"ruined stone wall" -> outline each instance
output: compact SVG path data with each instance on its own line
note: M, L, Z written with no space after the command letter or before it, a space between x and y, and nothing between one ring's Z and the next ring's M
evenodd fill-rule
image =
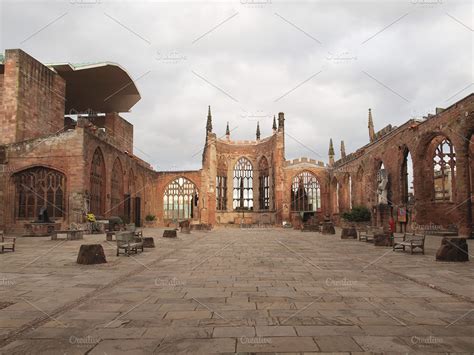
M0 112L0 143L4 144L22 141L39 137L58 132L62 129L64 122L65 82L60 76L21 50L6 50L2 95L3 99L3 108Z
M155 174L150 167L139 159L130 154L126 154L122 149L103 140L99 132L85 128L84 151L84 158L86 166L83 172L85 184L85 194L88 195L90 191L90 177L92 158L98 148L104 157L105 165L105 213L104 217L110 217L113 213L114 206L111 201L111 187L112 171L114 163L118 159L122 168L123 176L124 195L130 193L132 200L132 212L134 208L134 200L137 196L141 199L140 210L142 225L146 215L151 213L153 202L153 182L155 178Z
M312 173L317 179L320 185L321 201L321 209L316 214L318 219L322 220L326 214L330 213L331 204L330 203L330 188L329 184L330 178L328 170L322 162L318 162L304 158L285 162L284 173L284 184L282 201L281 216L282 220L290 222L294 220L296 215L300 213L291 211L291 191L293 179L299 174L306 171Z
M6 161L2 168L1 189L2 193L0 202L3 210L3 217L0 221L0 227L8 231L22 232L24 223L31 220L20 219L14 218L17 204L13 179L13 174L32 167L41 166L57 170L66 175L65 208L65 217L59 220L65 228L70 222L82 222L81 211L83 203L84 177L83 172L85 168L83 156L83 133L82 129L78 129L4 146L6 150Z
M133 125L123 118L117 113L107 113L106 115L93 118L91 122L95 125L106 129L106 134L114 140L113 144L123 151L127 151L128 153L133 154Z
M207 194L208 189L202 184L202 171L182 171L156 172L151 192L152 193L151 200L152 198L150 213L157 217L157 223L160 225L168 225L171 221L164 219L164 212L163 197L165 190L171 182L178 178L183 177L187 179L195 185L198 191L199 200L198 205L199 213L195 219L203 223L208 223L208 217L207 215L209 207L208 203Z
M403 206L402 165L406 148L410 152L413 162L415 201L411 220L419 226L438 225L446 227L451 224L455 224L459 226L461 233L468 233L471 224L472 212L470 208L471 193L470 188L470 163L473 159L472 152L470 145L471 136L474 131L474 93L437 114L430 116L422 122L411 120L372 143L365 146L343 159L336 162L332 175L339 181L348 181L348 176L352 178L353 188L352 201L354 205L363 205L371 209L376 217L374 208L377 203L377 192L376 173L382 161L389 175L389 183L391 212L396 219L398 207ZM453 143L456 154L456 175L454 197L452 202L438 201L434 199L433 159L435 146L433 142L437 137L446 137ZM386 219L375 219L379 223L386 223Z

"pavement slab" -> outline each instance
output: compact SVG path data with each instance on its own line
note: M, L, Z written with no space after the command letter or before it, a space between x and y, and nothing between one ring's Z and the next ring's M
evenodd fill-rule
M113 244L105 242L105 235L86 235L82 241L55 242L45 238L18 238L16 252L0 254L0 354L74 354L231 353L240 352L263 353L441 353L445 352L474 353L474 289L472 261L464 263L439 263L433 258L442 238L427 236L425 255L412 255L352 240L341 240L338 235L329 235L278 228L245 229L220 227L208 232L194 231L190 234L179 234L176 240L160 238L163 228L144 229L144 236L154 237L156 247L131 257L116 256ZM83 243L101 243L104 247L108 264L82 266L75 263L78 249Z

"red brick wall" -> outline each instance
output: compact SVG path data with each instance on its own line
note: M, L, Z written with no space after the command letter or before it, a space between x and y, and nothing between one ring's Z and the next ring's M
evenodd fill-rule
M104 116L99 116L90 120L97 126L105 128L106 132L109 136L114 138L114 143L117 147L123 151L126 151L133 155L133 125L120 116L118 113L108 113Z
M65 83L63 79L48 68L21 50L7 50L5 57L5 70L3 86L3 95L4 111L0 118L0 143L11 143L31 139L58 132L64 126L64 111Z
M379 164L383 162L389 176L393 213L396 219L396 212L398 207L403 205L402 196L402 184L401 169L403 161L405 148L410 151L413 162L415 201L413 217L412 221L420 226L438 225L446 227L451 224L455 224L459 226L461 233L468 234L472 216L468 203L471 195L469 179L469 155L472 161L472 150L469 154L469 140L474 129L474 93L436 115L430 117L422 123L409 121L394 131L376 141L361 148L356 152L337 162L333 173L339 181L350 175L353 182L353 201L357 204L361 204L371 209L376 205L376 175ZM434 153L433 138L444 136L450 139L454 146L456 154L456 178L454 198L453 202L440 202L434 200L433 175L432 157ZM358 180L358 176L363 179Z

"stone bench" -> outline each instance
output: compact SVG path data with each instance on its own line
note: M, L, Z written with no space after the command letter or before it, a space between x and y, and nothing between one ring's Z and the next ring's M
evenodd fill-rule
M55 230L51 232L51 240L58 240L58 235L63 234L67 235L66 236L66 240L82 240L83 238L84 230Z

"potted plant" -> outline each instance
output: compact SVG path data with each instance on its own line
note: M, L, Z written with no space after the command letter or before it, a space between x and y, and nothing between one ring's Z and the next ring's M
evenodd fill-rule
M156 218L156 216L151 214L149 214L145 216L145 226L147 227L151 227L155 226Z

